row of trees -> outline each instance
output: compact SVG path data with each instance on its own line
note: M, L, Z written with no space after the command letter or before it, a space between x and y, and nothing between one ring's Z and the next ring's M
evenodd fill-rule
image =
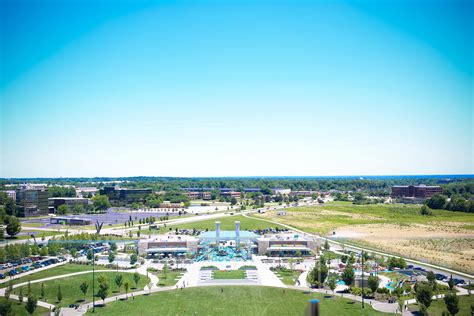
M474 199L470 198L466 199L464 196L458 195L452 195L448 202L447 196L439 194L435 194L430 198L425 201L425 205L431 209L443 209L452 211L456 211L474 213Z

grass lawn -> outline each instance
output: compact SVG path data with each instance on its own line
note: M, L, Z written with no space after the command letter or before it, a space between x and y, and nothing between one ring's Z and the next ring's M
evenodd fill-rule
M188 223L184 223L179 225L167 225L167 228L160 228L160 233L165 233L176 228L181 229L192 229L194 228L198 230L215 230L215 222L220 220L221 224L221 230L226 230L231 231L235 230L235 221L240 221L240 230L253 230L271 228L285 228L281 226L254 218L249 218L242 216L238 215L236 216L230 216L214 219Z
M32 239L31 234L35 235L36 238L39 242L43 236L46 237L61 235L64 235L64 232L50 231L40 231L32 229L27 229L23 228L20 233L26 233L26 235L20 235L13 238L9 238L9 240L19 240Z
M474 296L459 296L459 313L456 314L456 316L471 316L471 307L474 303ZM446 306L443 299L433 301L428 309L429 316L442 316L443 311L447 311ZM417 304L412 304L414 305L409 305L409 311L418 311L419 309Z
M309 300L315 298L321 300L320 310L322 315L352 316L357 315L367 316L376 315L391 315L377 312L368 306L363 310L360 304L354 304L348 300L340 298L327 298L322 294L315 293L307 294L302 291L270 287L248 286L220 286L216 287L207 287L189 288L156 293L149 296L137 296L134 301L121 301L110 303L105 307L96 309L96 314L103 315L211 315L244 315L248 316L255 315L299 315L303 315Z
M11 315L19 316L23 316L30 315L25 308L25 303L21 304L17 301L13 300L10 300L11 304L12 311ZM48 309L38 306L37 307L32 315L44 315L49 312ZM0 297L0 303L3 303L7 300L3 297ZM26 297L25 300L26 302Z
M241 270L214 270L213 273L213 279L245 279L245 271Z
M154 273L159 279L159 280L158 286L172 286L176 284L177 282L178 277L184 273L183 271L168 271L167 275L166 273L166 278L165 275L161 272L163 271L158 271L160 272Z
M277 270L273 271L281 280L284 284L289 285L295 285L296 283L296 281L302 272L300 271L294 271L287 269L280 269L282 270Z
M29 281L37 280L49 277L66 274L84 271L92 271L92 265L88 265L68 264L68 263L54 268L48 269L28 275L26 275L20 278L13 280L13 284L23 283ZM96 270L111 270L104 267L97 267L96 265ZM0 284L0 287L8 287L9 282Z
M88 281L89 287L86 298L86 301L92 301L92 273L80 275L64 278L51 280L44 282L45 299L41 299L56 305L58 302L57 295L59 286L61 286L62 299L61 306L66 306L83 300L84 296L79 287L83 281ZM119 293L114 280L117 273L113 272L107 273L95 273L95 290L97 293L98 287L98 276L104 276L108 279L109 289L109 296ZM133 280L133 273L118 272L123 276L123 284L129 282L130 286L129 291L135 290L135 284ZM40 299L41 288L42 282L31 284L31 291ZM149 281L145 276L141 275L140 280L136 289L142 289ZM27 285L13 289L13 294L18 294L21 287L23 290L23 294L26 295L28 286ZM124 286L121 286L120 293L125 293Z

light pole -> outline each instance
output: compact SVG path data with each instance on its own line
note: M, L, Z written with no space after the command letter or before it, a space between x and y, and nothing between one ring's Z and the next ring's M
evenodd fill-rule
M361 258L361 263L362 263L361 267L362 271L361 277L362 299L362 308L364 308L364 252L362 249Z
M95 255L92 249L92 257L93 275L92 289L93 301L93 311L91 312L95 313L95 280Z

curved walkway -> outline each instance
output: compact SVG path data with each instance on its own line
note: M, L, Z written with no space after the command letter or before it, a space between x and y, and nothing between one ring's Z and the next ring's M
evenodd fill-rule
M150 283L144 287L144 289L133 293L139 293L143 292L144 295L146 289L151 289L152 291L158 289L157 285L159 281L158 277L146 271L147 267L143 266L135 270L119 270L118 272L131 273L137 272L142 275L148 276L150 279ZM92 270L88 271L83 271L65 274L59 275L31 281L14 284L12 287L13 289L31 284L43 282L58 279L70 277L78 275L88 274L93 272ZM42 301L38 300L38 306L44 307L50 310L54 309L55 305ZM117 273L118 270L95 270L94 272L107 273ZM0 296L5 296L5 292L7 288L0 288ZM19 300L17 295L10 294L10 299Z

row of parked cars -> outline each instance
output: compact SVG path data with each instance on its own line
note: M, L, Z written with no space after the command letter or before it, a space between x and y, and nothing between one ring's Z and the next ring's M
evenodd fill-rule
M14 276L18 274L48 266L54 264L65 261L66 257L60 256L58 257L50 257L46 258L40 257L34 257L17 261L11 263L7 263L1 266L0 279L3 279L8 276Z
M448 282L450 278L451 277L440 273L435 273L435 276L436 280L446 282ZM421 272L424 274L426 274L422 272L427 272L427 270L421 267L416 267L412 265L408 265L408 268L416 271ZM466 281L462 279L457 278L453 278L453 281L456 286L466 284Z

